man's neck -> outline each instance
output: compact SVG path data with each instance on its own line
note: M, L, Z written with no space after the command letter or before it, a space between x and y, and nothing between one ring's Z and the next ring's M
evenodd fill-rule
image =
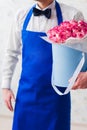
M53 1L54 0L43 0L45 1L41 0L43 1L38 1L37 3L40 8L43 9L50 5Z

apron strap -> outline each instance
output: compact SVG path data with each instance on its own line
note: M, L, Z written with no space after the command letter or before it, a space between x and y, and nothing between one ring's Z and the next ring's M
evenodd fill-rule
M62 21L63 23L63 19L61 9L59 4L56 0L56 6L55 4L56 8L56 12L57 14L58 26ZM23 30L26 30L27 26L32 15L33 9L36 5L36 3L30 10L25 19L23 26Z
M62 12L59 4L56 0L56 7L57 17L58 25L60 25L63 21Z

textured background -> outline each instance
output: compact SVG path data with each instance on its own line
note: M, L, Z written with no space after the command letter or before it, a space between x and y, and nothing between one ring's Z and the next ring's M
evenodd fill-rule
M25 6L27 6L33 3L33 0L0 0L0 83L1 85L2 71L2 64L5 50L9 34L11 24L15 14L19 8L21 8ZM87 111L87 90L79 90L77 91L73 91L71 92L72 108L72 122L79 123L87 124L87 113L86 115ZM81 10L83 13L85 17L86 20L87 18L87 0L60 0L58 1L63 2L69 5L71 5ZM16 68L16 69L13 79L12 84L12 88L16 95L17 86L17 82L19 78L20 72L21 71L20 68L20 62L19 62ZM13 113L8 112L8 111L4 105L3 101L2 100L1 89L0 91L0 115L12 115Z

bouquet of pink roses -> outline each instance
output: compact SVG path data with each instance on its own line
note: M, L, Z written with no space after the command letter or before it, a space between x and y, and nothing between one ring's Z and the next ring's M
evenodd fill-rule
M87 23L83 21L77 21L71 20L73 21L66 21L62 23L58 26L55 27L51 29L47 32L47 35L49 39L56 43L60 43L58 44L62 43L65 43L67 39L71 38L80 39L80 40L86 36L87 34Z
M47 31L47 37L43 37L43 39L47 41L47 42L52 44L52 55L53 59L52 70L52 85L54 89L59 95L63 95L68 93L73 85L80 71L85 70L86 70L86 60L85 56L87 52L87 23L84 21L76 21L72 20L70 21L66 21L55 27ZM58 90L57 86L66 87L66 89L63 93ZM70 78L71 78L70 82L68 82Z

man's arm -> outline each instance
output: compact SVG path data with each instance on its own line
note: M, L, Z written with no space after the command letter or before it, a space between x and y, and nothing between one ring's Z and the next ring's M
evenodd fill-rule
M21 55L21 47L20 34L18 28L17 30L16 22L13 22L13 24L11 28L10 34L7 47L6 50L4 59L3 64L2 78L2 82L1 86L2 90L3 99L7 107L10 111L13 111L12 102L12 100L15 101L15 97L14 94L11 89L11 82L12 78L16 65L18 61L18 57L20 53Z

